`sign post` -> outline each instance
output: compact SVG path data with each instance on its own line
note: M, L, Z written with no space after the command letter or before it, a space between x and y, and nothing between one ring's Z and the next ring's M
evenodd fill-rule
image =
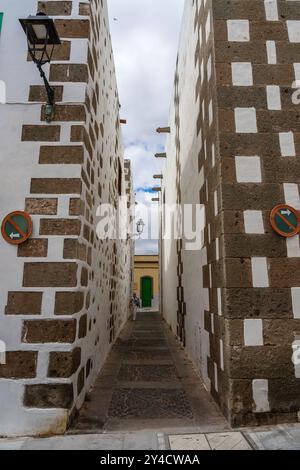
M295 209L290 206L282 204L277 206L272 210L270 219L273 230L278 234L283 237L289 238L297 235L300 231L300 213Z
M7 215L4 219L2 223L1 232L4 239L7 243L14 245L18 245L23 243L31 236L32 232L32 220L30 216L26 212L16 211Z

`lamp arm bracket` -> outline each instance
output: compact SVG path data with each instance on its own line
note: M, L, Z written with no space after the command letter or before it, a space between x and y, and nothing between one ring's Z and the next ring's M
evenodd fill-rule
M39 63L36 63L38 69L40 73L40 75L44 82L45 87L47 94L47 104L51 106L54 106L54 90L50 85L48 81L44 71Z

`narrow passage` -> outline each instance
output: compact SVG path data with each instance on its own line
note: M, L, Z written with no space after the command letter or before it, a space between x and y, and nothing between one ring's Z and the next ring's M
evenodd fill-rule
M222 431L229 428L226 421L212 399L203 386L181 346L159 314L142 312L138 314L137 322L129 321L112 350L110 355L102 371L97 380L94 388L70 431L71 433L84 432L129 431L152 429L167 431L176 428L176 432L187 431L199 432Z

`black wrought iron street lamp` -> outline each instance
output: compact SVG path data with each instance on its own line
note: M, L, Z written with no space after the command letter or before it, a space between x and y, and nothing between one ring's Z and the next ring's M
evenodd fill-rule
M141 218L137 223L136 228L137 226L137 233L139 237L140 238L143 233L145 226L145 224L143 220Z
M128 242L130 239L141 239L141 237L144 231L145 225L144 221L141 218L136 224L136 229L137 233L134 233L128 234L127 238Z
M49 83L42 67L51 61L55 46L61 44L60 39L53 20L43 13L37 13L37 16L29 16L28 18L19 20L27 37L28 51L33 61L36 65L44 82L45 87L47 94L47 101L45 114L47 122L52 121L54 110L54 90Z

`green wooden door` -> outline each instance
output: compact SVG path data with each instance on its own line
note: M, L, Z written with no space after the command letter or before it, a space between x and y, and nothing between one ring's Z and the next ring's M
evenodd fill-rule
M141 279L141 283L142 301L142 306L143 308L150 307L152 306L153 288L153 279L149 277L145 277Z

